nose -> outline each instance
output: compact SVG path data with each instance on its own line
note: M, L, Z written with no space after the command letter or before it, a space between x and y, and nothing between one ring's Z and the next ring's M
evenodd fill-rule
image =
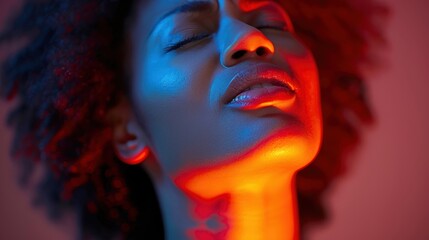
M222 45L221 43L220 58L221 64L225 67L231 67L245 60L256 59L266 60L271 58L274 53L274 45L261 31L254 27L235 19L231 19L228 24L224 25L225 30L220 34Z

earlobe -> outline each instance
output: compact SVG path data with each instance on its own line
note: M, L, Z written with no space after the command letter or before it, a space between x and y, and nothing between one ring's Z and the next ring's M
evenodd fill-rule
M116 146L116 153L120 160L125 163L131 165L136 165L141 163L149 156L150 150L148 147L139 147L134 149L133 147L129 147L128 149L124 149L121 147Z
M122 161L127 164L134 165L142 163L148 157L150 153L150 149L145 139L143 130L138 123L134 115L127 104L123 103L124 104L119 104L116 108L111 111L111 116L114 120L112 125L113 137L113 143L116 155Z
M116 126L114 137L114 144L115 150L117 155L120 160L127 164L134 165L142 163L145 159L149 156L150 150L145 141L143 136L143 132L140 126L136 123L135 119L130 119L127 123L123 123L123 126Z

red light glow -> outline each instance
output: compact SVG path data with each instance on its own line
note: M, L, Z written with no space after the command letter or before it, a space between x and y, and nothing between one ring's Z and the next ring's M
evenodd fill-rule
M289 161L284 159L294 159L298 155L304 153L300 147L301 144L295 144L296 148L290 149L284 147L279 133L257 145L244 156L213 167L207 167L189 171L179 175L176 179L176 184L188 194L194 203L193 213L199 221L198 226L187 232L191 239L205 240L210 239L224 239L233 240L244 239L248 240L279 239L298 239L298 228L296 207L295 203L294 174L298 166L295 161ZM208 226L210 221L212 226Z

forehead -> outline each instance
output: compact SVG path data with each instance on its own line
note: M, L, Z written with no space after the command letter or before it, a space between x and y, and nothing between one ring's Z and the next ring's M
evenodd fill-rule
M267 2L269 1L265 0L231 0L231 2L235 4L235 5L239 7L239 9L240 9L245 12L253 10L260 7L262 5Z
M208 2L213 4L214 5L224 5L227 3L233 4L240 7L244 8L248 8L253 6L257 6L264 2L272 1L276 1L274 0L147 0L142 2L145 5L149 8L151 8L156 5L163 7L174 7L175 5L184 4L191 2Z
M179 8L184 5L191 3L199 2L203 2L211 4L215 8L225 8L228 4L229 6L233 5L242 11L245 12L251 11L259 7L265 3L271 0L263 0L147 0L143 1L139 1L135 14L135 22L140 30L151 28L162 18L167 14Z

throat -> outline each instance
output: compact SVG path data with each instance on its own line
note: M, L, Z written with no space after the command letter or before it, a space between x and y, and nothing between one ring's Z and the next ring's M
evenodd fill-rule
M263 239L295 239L296 232L296 223L295 208L293 198L295 197L291 188L291 184L284 184L275 189L269 187L257 189L243 189L231 195L231 205L228 213L231 226L227 235L229 239L252 239L256 240Z
M206 186L207 192L196 193L187 191L185 194L189 201L187 215L193 223L182 230L186 235L188 239L196 239L200 240L213 239L219 239L238 240L242 239L251 240L277 239L288 240L293 240L298 239L298 226L293 176L283 177L255 179L249 183L249 181L234 184L233 187L218 188L219 186L211 186L200 179L200 182ZM211 181L212 184L218 184L220 181ZM213 189L222 190L218 192L212 192Z

